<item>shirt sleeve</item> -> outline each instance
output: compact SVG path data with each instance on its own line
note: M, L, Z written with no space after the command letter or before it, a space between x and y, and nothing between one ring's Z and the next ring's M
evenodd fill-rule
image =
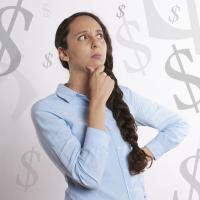
M87 127L86 132L84 143L82 147L78 139L72 134L70 126L67 122L58 116L51 112L42 110L37 108L37 106L32 106L31 111L31 117L36 130L37 135L41 145L50 158L54 163L61 171L65 175L66 175L81 185L87 188L93 189L99 186L106 165L106 161L108 156L108 151L110 138L109 134L105 131L92 127Z
M134 115L135 120L137 125L148 126L154 128L158 130L158 134L148 143L145 146L152 152L154 156L154 160L156 160L162 156L165 153L174 148L186 137L189 132L189 125L187 121L183 116L156 102L151 100L152 99L147 98L136 92L131 90L130 88L126 87L127 91L128 99L130 107L130 110Z

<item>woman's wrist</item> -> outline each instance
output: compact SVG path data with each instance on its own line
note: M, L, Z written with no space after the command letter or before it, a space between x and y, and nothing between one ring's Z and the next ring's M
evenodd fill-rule
M153 153L145 146L142 148L146 155L147 154L148 155L147 158L148 161L150 161L154 159L155 160ZM150 157L149 158L149 156L150 156Z

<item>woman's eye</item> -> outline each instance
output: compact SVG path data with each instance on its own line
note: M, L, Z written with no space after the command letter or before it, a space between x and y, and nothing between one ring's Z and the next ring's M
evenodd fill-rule
M86 35L80 35L82 36L78 37L78 40L82 41L88 38ZM101 33L100 33L96 36L101 39L102 38L104 38L104 35Z
M81 40L83 40L86 36L87 35L82 35L77 39ZM83 39L81 39L81 38L82 38Z
M104 36L102 33L98 34L99 36L100 34L100 38L104 38Z

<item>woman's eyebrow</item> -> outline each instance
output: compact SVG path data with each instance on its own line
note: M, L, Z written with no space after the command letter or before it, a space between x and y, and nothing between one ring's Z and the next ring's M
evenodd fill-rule
M82 31L81 31L75 34L75 36L79 35L80 34L88 32L89 31L84 30ZM97 29L96 32L104 32L100 29Z

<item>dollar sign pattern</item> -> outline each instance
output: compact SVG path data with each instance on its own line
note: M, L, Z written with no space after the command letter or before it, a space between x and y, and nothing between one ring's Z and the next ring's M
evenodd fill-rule
M161 39L169 40L173 40L191 38L193 39L196 54L200 54L200 36L199 38L200 32L200 25L198 16L197 7L195 1L196 0L186 0L188 11L189 18L191 26L189 29L179 29L166 22L160 15L157 10L155 6L155 4L153 0L143 0L144 7L146 16L146 21L148 26L149 36Z
M121 13L117 13L116 15L119 19L124 16L125 13L124 13L123 9L125 9L125 5L123 4L119 6L118 7L118 8L120 12Z
M48 4L46 3L44 3L42 8L44 11L43 17L44 16L45 17L49 17L50 15L50 10L48 8Z
M146 46L135 42L130 31L129 26L132 26L138 30L136 31L140 31L139 28L137 21L126 21L122 8L124 8L126 7L122 5L118 7L120 11L120 15L118 12L117 15L117 16L123 20L123 24L122 24L117 32L117 39L119 43L132 49L133 50L136 57L138 64L139 62L139 66L140 67L136 68L131 67L124 59L124 63L126 67L128 72L133 73L138 72L142 72L143 75L145 75L145 71L144 70L147 66L149 63L151 56L151 54L149 48ZM141 51L146 57L146 63L142 63L141 59L139 55L138 51ZM121 31L124 27L126 31L128 36L128 40L123 38L121 35Z
M40 154L33 149L35 148L32 148L32 150L25 153L23 155L21 159L21 161L23 165L26 169L27 171L26 180L24 181L21 180L19 174L17 176L16 183L22 187L26 188L25 189L25 191L27 191L29 187L33 186L38 180L38 175L34 169L32 167L34 154L38 162L39 160L40 162ZM32 174L32 180L30 177Z
M196 180L197 169L199 169L198 167L198 163L200 159L200 149L197 149L197 151L196 155L192 156L189 157L184 160L180 166L180 171L185 180L190 184L190 191L189 193L188 200L192 200L193 194L194 189L195 189L197 193L199 198L198 199L200 200L200 180ZM194 166L193 173L190 173L188 169L187 168L188 165L187 164L190 160L194 160ZM176 190L174 193L173 200L178 200L178 193Z
M173 14L173 17L169 17L169 21L173 24L174 22L178 21L179 17L177 13L178 9L180 12L180 6L176 5L172 7L171 10Z
M52 63L50 59L50 57L53 57L53 54L50 52L46 54L45 57L45 58L47 62L45 62L43 63L43 67L48 68L52 65Z
M171 54L168 59L165 65L165 69L167 74L171 77L177 80L179 80L185 82L187 89L191 99L192 103L191 105L188 105L182 102L181 101L177 96L178 95L174 95L174 97L177 107L182 110L185 109L195 108L195 109L198 114L199 110L198 105L200 102L200 98L197 102L197 99L196 101L194 95L190 86L190 84L193 84L199 88L200 91L200 78L187 74L186 73L184 69L183 65L180 58L180 55L182 55L186 56L189 60L189 61L193 62L193 59L191 53L189 49L185 49L177 50L175 45L171 45L173 46L174 53ZM175 57L178 63L180 68L180 72L173 69L170 62L173 57Z
M0 19L0 35L1 35L0 40L2 44L0 51L0 63L4 63L2 61L2 59L5 51L6 49L10 57L10 64L8 68L2 73L0 73L0 76L2 76L10 73L17 69L18 65L19 66L21 59L21 54L15 43L14 43L10 37L11 32L13 28L17 17L19 12L21 12L25 20L25 25L24 30L28 30L32 20L33 14L31 13L27 10L21 7L22 1L23 0L19 0L16 6L10 6L3 8L0 9L0 18L1 20L3 14L6 10L13 9L14 11L9 25L7 30L5 30L1 21ZM5 67L6 63L1 66Z
M11 116L13 120L18 120L19 118L31 103L33 100L37 95L37 93L34 88L30 82L27 78L27 77L22 74L19 70L17 70L13 72L12 75L16 80L16 84L20 90L19 92L19 96L16 102L15 110L13 111L12 116Z

